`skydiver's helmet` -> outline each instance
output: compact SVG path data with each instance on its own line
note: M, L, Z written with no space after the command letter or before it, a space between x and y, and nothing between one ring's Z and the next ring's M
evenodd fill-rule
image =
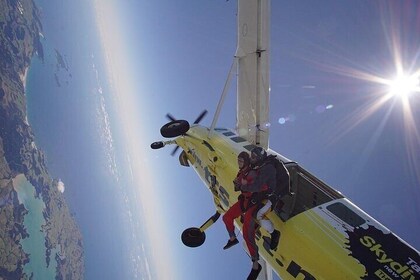
M243 167L249 166L250 164L250 157L249 153L248 153L244 151L240 152L242 153L239 153L238 157L238 161L241 160L243 161Z
M259 165L267 158L267 152L261 147L256 147L251 150L251 156L250 161L251 159L251 164L258 166Z

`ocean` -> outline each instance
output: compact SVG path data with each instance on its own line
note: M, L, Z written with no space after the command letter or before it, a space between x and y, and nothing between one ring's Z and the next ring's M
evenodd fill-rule
M65 185L64 195L72 213L82 232L85 257L85 279L127 279L129 256L126 251L128 246L124 237L126 230L122 219L124 206L114 174L110 169L109 148L104 140L103 113L102 107L110 101L101 93L107 91L100 60L100 47L97 43L91 8L83 1L77 1L54 3L44 3L39 1L42 9L45 38L42 42L44 49L44 62L34 56L27 76L26 87L28 120L34 132L36 146L45 153L48 172L53 179L61 179ZM32 246L43 246L44 241L39 238ZM45 255L40 254L36 259L45 261ZM38 226L27 224L32 230L37 230ZM77 22L73 19L77 13Z
M50 262L47 266L46 260L45 235L41 227L46 223L42 213L45 205L41 198L35 198L35 187L29 182L22 173L13 179L13 186L18 195L19 203L23 204L28 211L28 214L24 216L24 225L27 230L29 237L21 240L21 244L23 249L26 253L30 254L29 261L24 267L24 271L28 276L33 275L33 279L55 279L57 264L54 257L50 258ZM50 256L55 256L57 251L53 250Z

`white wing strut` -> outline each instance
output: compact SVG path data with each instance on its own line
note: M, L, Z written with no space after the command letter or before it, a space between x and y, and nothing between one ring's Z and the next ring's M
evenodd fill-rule
M261 260L260 263L262 265L262 269L258 277L257 276L257 280L272 280L273 278L273 271L272 269L265 260Z
M272 268L264 258L263 259L261 255L260 256L259 264L260 263L262 267L262 269L257 278L257 280L273 280L273 270ZM244 251L250 256L248 249L245 242L242 243ZM235 224L238 228L238 226L236 223Z
M238 0L238 44L235 56L238 60L237 105L237 130L238 134L246 139L250 142L261 147L268 148L269 126L269 48L270 0Z
M230 87L231 80L234 70L234 69L237 65L237 59L235 58L232 63L224 88L215 113L209 132L209 138L212 132L213 132L218 119L226 96Z

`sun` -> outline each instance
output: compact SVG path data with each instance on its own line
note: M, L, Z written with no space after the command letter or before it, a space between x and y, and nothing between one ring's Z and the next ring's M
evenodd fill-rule
M420 92L420 81L419 76L414 74L412 75L407 75L399 74L395 79L391 80L388 81L389 90L389 94L396 97L404 98L408 98L412 95L417 92L417 93Z

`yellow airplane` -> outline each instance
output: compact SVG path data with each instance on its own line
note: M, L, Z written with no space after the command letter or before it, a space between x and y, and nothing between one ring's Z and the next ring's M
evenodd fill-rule
M179 158L180 165L193 167L213 196L216 209L216 213L199 228L189 228L182 233L182 241L186 246L197 247L204 243L206 230L237 201L238 193L234 191L233 180L238 172L237 157L240 152L248 151L257 146L267 149L268 153L275 155L284 163L290 174L291 194L282 197L274 210L266 215L281 234L279 245L274 250L270 250L270 234L261 227L258 229L256 238L263 269L258 279L272 279L273 270L281 279L328 280L351 279L413 280L420 279L420 255L418 251L398 237L347 199L341 194L296 163L269 149L268 145L269 131L269 35L270 0L238 0L238 37L237 48L229 75L212 123L210 128L198 124L207 112L205 110L191 126L186 120L178 120L168 114L170 121L161 128L162 136L173 140L156 142L150 146L155 150L170 144L176 145L174 152L180 147L182 148ZM235 131L228 129L215 127L233 72L237 70L237 126ZM238 229L243 229L239 217L235 222Z

